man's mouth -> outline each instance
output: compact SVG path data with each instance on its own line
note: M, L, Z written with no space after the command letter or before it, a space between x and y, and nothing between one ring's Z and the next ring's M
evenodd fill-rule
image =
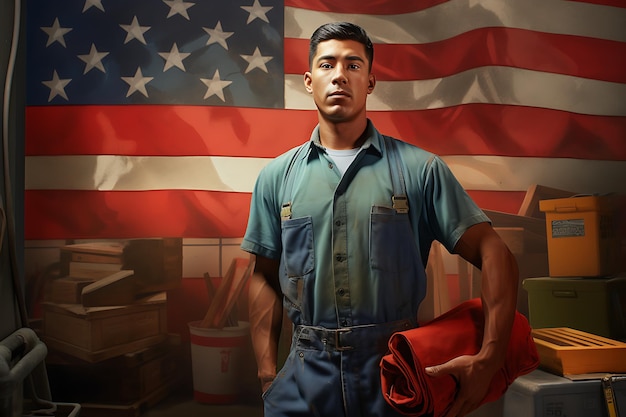
M346 91L340 90L336 91L335 91L329 94L329 97L349 97L349 95Z

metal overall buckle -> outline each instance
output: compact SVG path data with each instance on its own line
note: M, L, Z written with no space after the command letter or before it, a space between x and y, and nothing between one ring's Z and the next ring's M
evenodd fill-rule
M344 344L342 340L342 335L346 335L352 332L352 331L353 330L345 328L347 329L339 329L335 330L335 350L338 351L344 351L353 350L355 347L348 344Z

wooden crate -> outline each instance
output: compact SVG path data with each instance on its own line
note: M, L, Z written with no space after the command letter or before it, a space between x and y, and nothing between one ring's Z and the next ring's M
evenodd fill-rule
M88 363L84 361L52 350L46 360L48 375L53 398L58 401L103 404L124 405L128 406L146 399L154 392L167 385L172 381L180 378L179 374L181 350L180 338L175 335L169 335L165 341L156 345L109 359L98 363Z
M81 303L81 296L83 288L84 288L95 282L93 279L68 277L60 277L62 278L53 279L49 284L45 296L45 301L63 304L77 304Z
M66 245L61 247L60 264L60 276L89 276L97 279L102 278L120 270L133 270L137 293L147 293L172 289L180 287L182 276L182 238L144 238L140 239L130 239L118 242L101 241Z
M532 333L540 359L541 367L559 375L574 375L590 373L626 373L626 343L570 328L564 327L533 329Z
M130 305L102 307L85 307L79 304L67 304L43 303L42 336L45 343L51 348L71 355L89 362L97 362L116 356L135 351L161 342L166 338L167 326L166 297L164 292Z
M166 398L171 393L176 389L176 380L171 380L149 393L147 396L131 403L121 403L117 404L109 403L99 403L89 402L81 403L80 417L138 417L145 413L150 408L154 406Z

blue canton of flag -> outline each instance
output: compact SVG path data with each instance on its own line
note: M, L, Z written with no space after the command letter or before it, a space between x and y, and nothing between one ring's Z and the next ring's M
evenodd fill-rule
M237 0L221 1L143 0L27 0L27 105L100 104L194 104L273 108L282 108L284 104L283 35L283 4L281 0Z

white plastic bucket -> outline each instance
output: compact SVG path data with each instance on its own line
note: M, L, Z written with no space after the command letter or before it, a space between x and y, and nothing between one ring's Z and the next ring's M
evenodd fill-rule
M242 366L244 362L244 352L249 335L249 323L240 321L236 327L226 327L222 329L205 328L199 327L200 321L189 322L191 349L192 373L195 400L202 403L215 404L228 404L236 402L242 385Z

